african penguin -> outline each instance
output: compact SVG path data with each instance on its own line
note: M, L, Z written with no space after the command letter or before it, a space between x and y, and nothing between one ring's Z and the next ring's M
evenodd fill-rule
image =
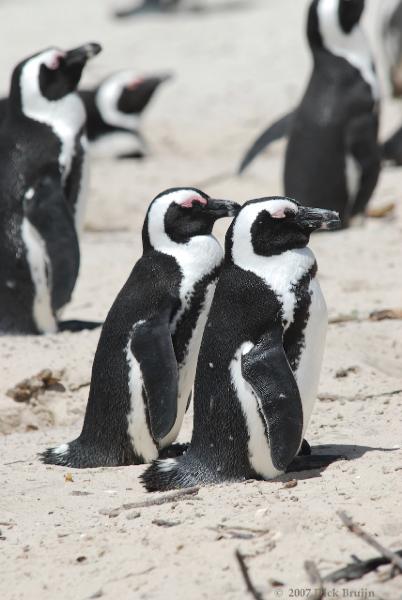
M138 261L112 307L104 324L93 364L91 384L82 434L72 442L44 452L42 458L43 462L78 468L135 464L149 462L158 457L160 451L171 446L179 432L192 389L201 338L223 258L223 250L212 233L214 222L221 217L234 216L239 206L232 202L213 199L195 188L174 188L159 194L150 205L143 225L143 255Z
M86 112L86 132L90 147L90 155L96 157L137 158L143 158L147 153L147 147L141 132L141 117L161 83L170 79L171 75L149 76L139 76L131 71L125 71L116 73L108 77L94 89L81 90L79 94L84 103ZM0 98L0 124L6 115L8 98Z
M81 96L85 104L87 115L87 131L90 144L91 155L96 157L141 158L147 154L147 148L140 131L140 117L150 101L160 84L168 80L170 76L139 77L131 71L122 71L114 74L105 79L98 87L92 90L82 90Z
M123 18L128 16L132 16L151 13L167 12L176 9L180 1L181 0L142 0L141 4L136 3L134 7L132 7L125 9L123 8L119 10L115 11L115 16L119 18Z
M148 491L255 478L271 479L289 470L321 466L330 462L334 457L312 456L295 458L300 449L316 397L327 328L327 308L316 276L317 268L315 257L307 246L310 234L319 228L332 229L340 224L337 213L315 208L305 208L289 198L270 197L246 202L227 232L225 261L217 286L201 345L194 388L194 430L189 450L179 458L154 461L141 477Z
M366 206L375 188L380 170L380 148L378 142L378 132L379 86L368 43L359 22L364 8L364 0L313 0L308 13L307 34L314 61L312 74L304 96L299 106L293 113L276 124L274 131L264 133L247 153L241 164L240 171L244 170L255 156L273 139L285 132L288 136L284 174L285 195L297 198L302 204L335 210L339 212L343 226L347 227L353 217L364 214Z
M2 257L0 268L0 333L50 333L59 329L58 318L60 311L69 300L78 274L79 253L77 232L82 210L81 201L86 141L85 134L85 109L75 90L87 60L100 51L100 46L93 43L65 52L55 48L45 50L22 62L14 69L6 115L0 129L0 253Z

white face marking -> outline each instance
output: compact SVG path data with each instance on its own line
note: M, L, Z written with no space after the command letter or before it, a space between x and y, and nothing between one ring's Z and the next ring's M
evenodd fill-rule
M254 471L265 479L271 479L279 476L282 472L277 470L272 463L269 442L266 435L263 421L258 408L260 401L252 388L243 377L241 370L241 357L252 349L253 345L251 342L244 342L238 349L230 365L231 380L245 417L249 436L248 447L249 458L250 464Z
M359 23L354 27L352 31L348 34L343 31L339 22L338 10L339 6L339 0L320 0L317 7L320 33L323 39L324 46L333 54L346 59L349 63L360 71L362 77L368 84L371 88L374 100L378 100L380 95L378 79L374 67L369 45L362 28Z
M49 274L51 266L44 241L35 227L31 224L27 218L23 218L22 227L22 238L26 248L26 254L34 289L33 318L39 332L44 333L54 333L58 330L51 304L51 281L48 280L47 270Z
M60 139L61 147L59 162L63 181L68 177L75 152L75 140L78 133L85 123L86 117L84 105L77 93L73 92L58 100L50 101L43 96L40 89L39 80L40 67L43 63L50 68L57 68L57 59L62 53L56 49L50 49L30 59L24 66L21 73L20 83L23 113L29 118L43 123L51 127L56 136Z
M113 126L130 130L134 130L138 129L139 121L139 116L134 114L127 114L119 111L117 105L123 90L125 86L131 83L136 79L135 74L131 71L124 71L113 75L109 77L100 85L96 94L95 101L97 107L104 121L108 124Z
M143 381L140 367L131 350L132 332L128 340L126 348L126 357L129 368L129 375L128 384L130 393L131 407L130 413L127 415L128 425L128 435L130 436L134 450L138 456L142 456L146 462L150 462L158 457L158 449L151 436L146 419L146 410L142 394L143 386ZM133 332L135 327L144 323L146 321L139 321L133 327Z
M90 152L91 158L104 158L117 157L123 155L137 153L147 154L147 149L141 138L133 131L113 131L105 134L90 142Z
M251 234L251 227L260 212L265 210L273 214L284 213L285 210L291 210L295 212L299 209L294 203L287 200L278 199L255 203L243 207L236 220L233 232L233 243L232 254L234 263L244 270L253 272L259 277L274 291L282 305L283 319L286 323L285 330L293 321L296 302L295 294L291 291L293 286L308 272L315 262L315 257L309 248L296 249L288 250L279 255L265 256L255 254L252 243Z

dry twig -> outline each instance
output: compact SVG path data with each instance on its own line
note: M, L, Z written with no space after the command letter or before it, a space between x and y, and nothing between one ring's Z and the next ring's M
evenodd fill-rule
M193 496L198 494L200 487L192 487L190 488L184 489L162 496L153 497L143 501L132 503L126 503L121 506L111 510L107 510L101 509L100 513L109 516L118 516L122 511L148 507L184 500L189 496Z
M314 587L313 593L309 596L310 600L320 600L324 597L325 591L322 578L316 565L313 561L305 561L304 567L309 577L311 583Z
M381 544L371 535L366 532L356 523L343 511L338 511L338 515L344 524L350 531L363 539L367 543L371 546L375 548L382 556L388 559L390 563L399 569L402 574L402 558L396 553L391 550L386 548Z
M248 592L252 595L255 600L264 600L262 594L257 590L252 581L250 577L248 568L245 562L245 558L238 549L234 552L239 565L241 573L245 582Z

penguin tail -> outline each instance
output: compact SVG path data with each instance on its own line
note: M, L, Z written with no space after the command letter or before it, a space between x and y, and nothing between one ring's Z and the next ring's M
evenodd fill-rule
M176 489L192 487L208 482L203 481L196 469L192 468L190 463L185 454L184 456L176 458L171 458L163 460L159 459L153 461L140 477L140 480L148 492L158 491L166 491Z
M105 451L92 445L84 445L79 438L69 443L66 443L54 448L50 448L39 454L39 458L43 463L73 468L93 468L103 466L113 466L119 463L115 461L111 461L111 457L107 455Z
M239 166L237 174L241 175L255 158L270 144L288 135L294 116L294 110L282 117L267 128L253 143L244 156Z

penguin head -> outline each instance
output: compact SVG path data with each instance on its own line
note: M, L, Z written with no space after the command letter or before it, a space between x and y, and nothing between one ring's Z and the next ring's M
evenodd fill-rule
M49 48L28 58L19 64L14 70L11 83L10 98L22 97L25 105L36 105L40 100L57 101L75 91L80 80L83 69L87 61L101 51L101 45L94 43L89 43L68 51L63 51L57 48Z
M143 242L144 250L151 249L162 250L172 244L186 244L195 236L211 235L215 220L224 217L235 216L240 209L238 204L233 201L213 199L203 192L195 188L171 188L158 195L152 202L147 213L143 229Z
M137 118L145 108L159 85L170 78L170 75L165 75L150 77L140 76L132 71L127 70L121 72L115 73L104 80L99 86L96 91L95 100L97 107L104 121L109 125L126 129L135 129L138 123Z
M340 227L340 220L337 212L316 208L304 207L294 200L286 197L267 197L262 199L251 200L244 204L228 232L226 238L226 254L228 258L233 260L236 253L250 253L250 244L254 254L265 256L272 256L293 249L305 247L309 243L310 234L315 230L334 229Z
M313 0L310 6L308 15L307 32L310 45L313 48L327 48L334 44L338 45L340 41L340 37L349 36L358 25L364 9L365 0Z

